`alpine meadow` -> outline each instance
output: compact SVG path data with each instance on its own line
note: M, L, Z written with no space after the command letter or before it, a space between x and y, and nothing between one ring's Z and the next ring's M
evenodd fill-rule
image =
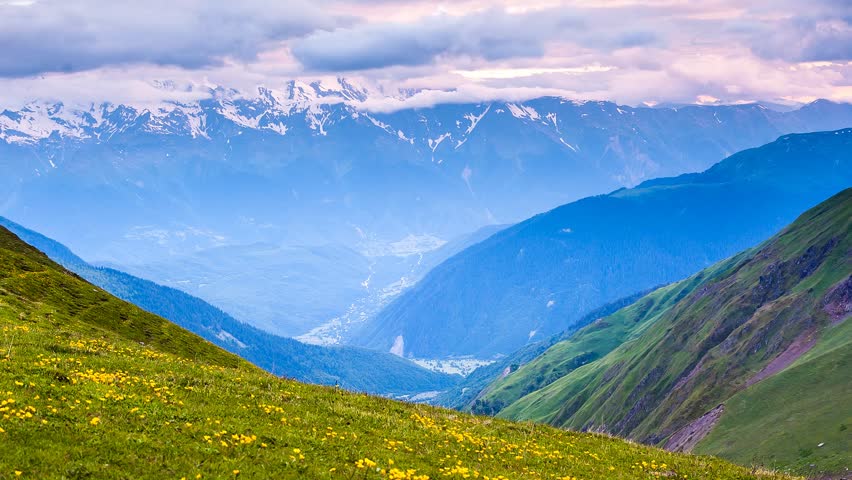
M198 480L202 479L485 480L847 480L852 475L852 3L834 0L454 0L242 0L114 2L103 0L0 0L0 480Z

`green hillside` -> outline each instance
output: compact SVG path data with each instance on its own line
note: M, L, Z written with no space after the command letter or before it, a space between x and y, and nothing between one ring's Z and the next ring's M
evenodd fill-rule
M712 458L672 453L600 435L574 433L532 424L521 424L395 401L279 379L164 320L117 299L58 266L6 230L0 231L0 479L101 478L115 479L278 478L418 479L435 478L686 478L784 478L776 474L755 472Z
M22 240L46 254L49 258L93 284L119 298L166 319L235 354L272 373L308 383L339 386L348 390L390 396L410 395L426 391L442 390L457 384L460 378L426 370L411 362L389 353L342 346L327 347L306 344L269 333L237 320L221 310L194 296L113 269L97 267L87 263L62 244L0 216L0 224Z
M852 128L832 132L786 135L767 145L734 154L703 172L647 181L635 187L566 204L505 229L449 258L382 310L356 333L352 343L386 351L402 336L405 355L415 358L445 358L469 355L481 359L499 359L529 344L566 331L573 333L588 324L582 323L588 312L635 293L678 281L763 241L792 222L799 214L852 184Z
M630 338L638 336L650 322L681 299L710 274L709 270L691 278L687 281L663 287L608 316L597 320L568 338L550 347L534 360L519 367L517 371L492 383L472 405L470 410L479 414L495 415L521 398L556 381L572 371L604 356ZM532 416L527 418L542 421L547 419ZM556 403L552 408L559 408Z
M845 321L850 313L852 258L852 189L848 189L807 212L772 239L685 280L660 289L619 312L595 322L498 383L476 404L475 409L513 419L530 419L568 428L601 430L674 449L716 454L744 463L781 467L804 473L842 471L852 463L852 436L847 428L852 420L852 385L848 374L852 369L852 331Z
M553 336L545 340L528 344L522 348L490 364L478 368L455 385L445 390L427 403L434 405L465 411L475 410L475 413L493 414L497 412L487 407L481 400L484 394L490 391L495 383L499 385L501 380L538 357L554 345L570 337L574 332L569 330ZM613 313L633 303L651 291L647 290L612 302L590 312L577 323L584 325L588 325L596 319Z

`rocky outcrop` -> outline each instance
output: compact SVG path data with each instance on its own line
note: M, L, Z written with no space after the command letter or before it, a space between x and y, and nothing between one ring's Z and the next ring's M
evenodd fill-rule
M829 316L832 322L836 324L848 317L852 312L852 275L851 275L830 290L823 299L824 310Z

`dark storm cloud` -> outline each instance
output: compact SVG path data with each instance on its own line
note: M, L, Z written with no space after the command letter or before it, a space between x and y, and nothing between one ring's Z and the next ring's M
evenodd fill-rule
M424 18L415 23L396 23L362 24L351 27L315 33L294 42L292 49L294 56L309 70L320 71L363 70L403 65L407 66L428 64L443 56L467 56L492 60L526 57L538 57L544 54L547 41L563 40L575 41L588 48L613 49L644 45L659 41L657 34L646 31L620 31L603 33L591 28L587 19L570 9L550 9L512 15L504 10L493 9L461 16L438 15Z
M752 50L758 55L764 58L779 59L796 62L825 61L852 61L852 18L835 18L797 18L784 22L768 31L763 31L752 38Z
M317 28L329 29L339 25L341 20L325 14L317 7L304 1L268 2L260 0L242 0L182 1L150 0L143 2L116 2L108 0L43 0L35 2L0 1L0 76L15 77L35 75L47 72L76 72L105 66L138 63L145 63L193 68L220 64L225 56L248 61L275 43L291 37L307 34Z
M746 41L756 55L768 59L776 59L795 62L836 61L852 61L852 0L812 0L806 4L798 0L777 0L776 2L751 10L757 14L797 13L779 20L758 22L746 20L734 27L746 35Z
M512 16L498 9L460 17L453 17L445 15L428 17L414 24L388 23L364 25L316 33L296 42L292 50L295 57L309 69L325 71L344 70L360 70L397 65L418 65L430 63L439 55L461 55L480 56L491 60L521 56L537 56L542 54L547 36L541 34L542 25L537 25L527 16ZM565 28L577 27L576 22L565 21Z

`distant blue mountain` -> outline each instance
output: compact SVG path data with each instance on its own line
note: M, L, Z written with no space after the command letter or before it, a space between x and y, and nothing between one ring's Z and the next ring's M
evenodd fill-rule
M684 277L769 237L808 208L852 184L852 128L838 131L784 136L765 146L737 153L701 173L648 181L638 186L570 203L510 227L446 260L364 326L354 343L384 351L404 343L406 357L427 358L466 356L490 358L510 353L525 345L562 331L576 329L582 316L597 307L646 289Z
M43 102L0 114L0 213L63 242L92 264L111 266L196 295L254 325L284 335L299 336L344 318L362 318L377 305L372 299L397 295L425 273L424 262L446 241L458 240L485 225L512 223L567 202L637 184L652 178L702 170L736 151L764 144L786 133L852 127L852 105L819 101L785 113L757 105L633 108L609 102L579 102L549 97L523 102L442 105L384 113L370 112L364 102L373 94L341 80L333 85L291 83L281 90L262 89L251 94L216 88L199 103L140 106L102 104L83 107Z
M236 320L227 314L197 298L177 290L155 284L112 269L95 267L88 264L63 245L0 216L0 224L69 270L118 297L175 323L275 374L311 383L334 385L353 390L385 395L403 395L444 389L458 382L459 378L426 370L408 361L392 355L353 347L323 347L303 344L294 340L275 336Z

